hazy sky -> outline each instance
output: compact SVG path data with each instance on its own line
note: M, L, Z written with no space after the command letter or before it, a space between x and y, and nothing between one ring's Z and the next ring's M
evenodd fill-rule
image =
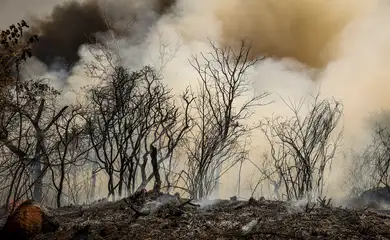
M67 0L27 0L29 1L23 0L0 0L0 29L26 18L30 15L40 15L49 13L54 6L59 3L65 2Z

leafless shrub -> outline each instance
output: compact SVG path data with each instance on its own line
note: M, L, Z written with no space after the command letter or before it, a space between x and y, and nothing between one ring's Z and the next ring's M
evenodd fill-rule
M376 152L376 146L377 141L373 140L370 144L360 151L353 151L345 157L351 157L351 164L349 164L346 170L347 172L343 184L343 188L347 193L349 197L358 197L365 191L374 187L378 185L379 176L378 178L375 164L376 165L373 154Z
M211 42L212 52L199 56L194 56L190 63L199 75L199 87L194 95L196 98L191 112L194 126L188 136L184 147L187 157L187 168L181 176L191 197L197 199L207 197L218 185L219 178L234 165L239 162L247 159L248 150L246 144L252 130L258 127L246 124L245 120L251 117L255 108L267 104L261 101L268 96L267 92L248 97L252 89L251 83L246 77L247 70L261 59L249 60L249 54L251 46L244 41L238 51L234 51L230 48L219 48Z
M341 133L336 133L335 140L332 142L331 136L335 131L337 125L342 114L342 107L341 103L335 100L320 99L318 94L312 98L313 102L310 105L308 113L303 118L300 114L305 101L301 101L298 105L289 104L285 102L290 109L293 115L291 118L284 118L280 117L266 118L262 123L262 129L271 146L270 156L272 159L274 171L269 172L268 177L282 178L283 188L287 200L294 199L301 199L307 195L314 192L322 196L324 184L324 174L326 167L330 168L341 138Z
M330 208L332 207L331 200L332 202L332 198L328 198L328 200L326 196L322 197L318 197L317 199L317 203L318 203L320 207L326 208Z
M390 147L389 116L388 112L384 111L373 115L373 117L369 123L371 123L372 129L372 133L370 141L368 145L360 151L352 151L351 155L352 157L352 161L349 167L347 176L343 187L348 191L351 197L358 197L367 190L383 187L390 189L389 186L390 181L389 174L390 157L389 159Z
M316 205L316 204L311 202L307 202L305 205L305 210L304 208L305 213L311 213L315 207Z

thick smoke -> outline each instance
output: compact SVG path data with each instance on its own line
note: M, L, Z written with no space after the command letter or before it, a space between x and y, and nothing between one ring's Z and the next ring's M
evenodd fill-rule
M97 42L96 34L108 31L108 26L103 18L96 1L90 1L83 3L72 1L55 7L51 15L48 19L40 20L36 20L33 24L32 32L39 35L39 42L33 45L33 55L46 64L50 65L56 61L61 60L65 65L77 63L80 59L78 53L79 47L84 44Z
M141 7L147 7L155 14L149 21L156 21L159 15L167 13L174 3L172 0L145 1L142 6L134 1L105 1L89 0L84 2L71 1L55 6L50 15L45 18L36 18L32 23L32 27L31 32L39 35L40 41L33 45L33 55L46 65L59 64L65 67L71 67L80 60L79 49L83 44L91 44L104 43L101 35L110 31L117 37L128 33L130 38L133 33L129 24L133 24L141 20L137 14Z
M387 88L390 75L387 70L390 66L389 43L390 38L389 17L389 1L383 0L287 0L283 1L263 0L250 0L246 1L230 0L214 0L212 4L202 0L197 5L201 17L206 15L201 11L211 13L215 19L214 23L207 26L218 26L219 34L218 42L224 46L230 46L245 38L252 42L253 56L265 55L273 57L257 66L257 88L268 88L272 85L272 91L279 93L289 91L291 95L297 89L301 89L311 83L305 83L310 69L317 68L320 73L316 79L324 95L340 98L345 103L345 111L346 131L352 134L361 134L357 130L370 112L389 107ZM182 22L187 24L184 34L187 40L192 36L187 33L190 29L200 28L195 21L191 22L187 19L194 19L195 13L189 16L184 16ZM289 63L296 62L305 64L308 70L300 73L289 68L285 59L290 59Z
M373 112L390 107L389 87L390 75L390 21L390 5L388 0L285 0L281 1L263 0L215 0L213 1L199 1L181 13L182 18L177 21L177 31L182 34L184 43L189 46L196 46L199 41L199 33L202 34L210 28L217 32L215 40L223 46L230 46L245 38L252 42L253 56L266 55L274 57L260 63L253 70L254 88L261 90L269 90L286 98L299 99L319 87L323 96L339 98L344 104L344 139L342 151L347 152L351 146L355 151L370 138L366 122ZM329 194L340 193L338 187L343 177L345 160L340 156L340 161L335 161L332 176L328 181L329 185L334 187ZM269 107L260 109L257 118L274 113L284 116L288 113L277 102ZM253 152L253 159L260 159L260 152L265 149L266 143L257 138L253 143L258 149ZM180 1L179 6L183 8L191 4L187 1ZM312 68L317 68L316 78L311 77ZM238 172L232 172L232 176L225 179L234 179ZM223 182L228 186L235 186L236 181L227 183ZM201 26L208 26L203 32ZM175 72L179 68L175 64Z
M341 1L333 0L286 0L282 1L266 0L254 0L246 1L232 0L226 1L220 0L220 6L216 12L217 18L222 22L222 43L230 45L245 38L253 42L253 55L265 55L282 58L286 57L295 59L312 67L325 67L333 58L337 57L341 34L344 28L355 18L359 16L371 6L373 6L373 0L345 0Z
M179 43L180 47L162 72L168 84L178 92L188 84L196 83L197 76L188 63L188 59L194 54L209 51L208 38L223 46L230 46L245 38L251 41L253 48L252 56L266 55L271 57L250 69L250 76L254 81L254 89L260 91L267 90L293 100L314 92L320 87L323 96L334 97L343 101L345 108L344 124L345 130L345 148L353 145L352 139L359 140L367 133L364 123L371 113L390 106L389 89L390 71L390 8L388 0L217 0L182 0L172 1L103 0L80 3L72 2L57 6L47 20L42 18L35 26L41 34L41 43L34 48L39 59L49 65L57 58L65 59L70 65L89 57L85 50L85 43L104 42L117 46L125 64L132 68L135 60L141 64L150 64L151 57L159 60L162 45ZM275 112L282 116L288 114L279 102L267 107L261 108L256 116L257 120ZM223 198L235 193L236 173L223 179ZM253 140L254 150L252 160L259 161L266 144L260 137ZM72 76L67 79L68 83L76 88L87 79L73 69ZM339 183L341 173L334 172L328 184ZM104 40L110 28L116 37L115 41ZM251 167L244 167L243 175L249 176ZM246 180L242 179L242 183L247 185ZM313 68L317 74L312 74Z

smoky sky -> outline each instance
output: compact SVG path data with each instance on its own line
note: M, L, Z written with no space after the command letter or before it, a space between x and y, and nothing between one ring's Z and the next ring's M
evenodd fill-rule
M69 68L80 60L78 52L80 47L85 44L92 44L99 43L99 38L97 37L99 33L104 33L110 30L116 35L123 34L122 29L115 28L109 21L115 18L116 13L115 9L119 10L120 6L115 6L121 1L106 1L110 5L111 11L103 13L102 9L97 0L90 0L85 2L69 1L55 6L49 16L44 18L35 18L33 21L29 22L31 26L30 31L31 34L37 34L40 41L32 46L33 54L42 62L49 66L60 63L65 68ZM175 0L155 0L150 6L155 13L160 16L168 12L175 3ZM131 16L126 16L130 19L136 22L136 18L131 18ZM128 15L134 14L130 11Z
M169 12L172 8L172 7L176 2L176 0L158 0L156 4L156 12L162 15Z
M68 2L62 5L57 5L53 10L52 14L48 20L37 20L31 31L33 33L38 32L39 38L39 42L33 45L33 55L46 64L49 65L56 60L62 60L66 64L72 64L79 61L78 50L81 45L90 42L96 42L95 34L99 32L106 32L108 28L100 14L99 6L94 2L90 1L85 3L73 2Z

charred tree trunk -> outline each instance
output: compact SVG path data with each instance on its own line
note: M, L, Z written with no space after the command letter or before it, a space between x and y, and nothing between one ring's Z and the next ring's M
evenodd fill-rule
M148 183L147 175L146 172L146 168L148 160L147 154L146 152L143 156L143 162L140 166L141 176L142 180L140 185L137 190L138 192L138 190L146 188L146 186Z
M38 127L36 127L36 132L37 130L36 137L37 141L36 145L35 154L33 162L33 175L32 173L34 185L33 190L33 200L38 202L41 203L43 199L42 200L43 186L43 179L42 162L41 164L43 152L44 146L43 148L44 140L44 135Z
M93 167L92 166L92 171L91 188L91 201L94 201L95 200L96 192L96 177L97 179L96 173L98 166L95 166L95 163Z
M153 169L153 173L155 180L154 189L152 189L156 192L160 192L161 188L161 178L159 172L157 157L157 148L155 147L151 144L150 147L151 151L150 155L151 157L151 161Z
M56 201L57 203L57 208L60 208L61 206L61 201L63 190L64 181L65 177L65 164L62 160L61 167L60 176L59 185L57 191Z

